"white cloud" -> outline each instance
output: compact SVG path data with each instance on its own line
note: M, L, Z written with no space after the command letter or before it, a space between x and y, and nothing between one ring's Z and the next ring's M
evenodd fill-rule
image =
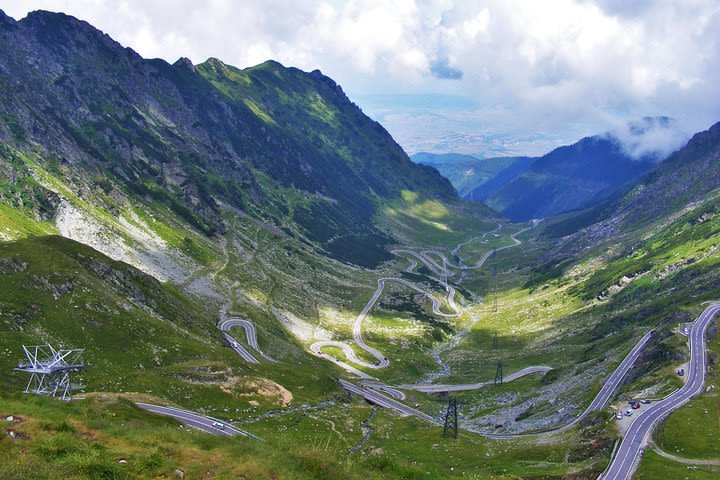
M17 19L38 8L63 11L86 20L147 57L161 57L171 62L184 55L199 63L212 55L242 68L270 58L308 70L318 67L341 83L351 95L418 93L462 94L473 99L474 110L459 117L456 111L445 114L442 125L429 125L428 134L444 138L462 131L492 132L519 139L544 135L549 146L557 141L606 130L616 123L659 114L673 116L689 131L698 130L720 119L720 65L720 4L714 0L549 0L545 2L513 0L258 0L197 2L193 0L8 0L2 8ZM402 132L413 131L412 122L433 122L433 116L414 108L414 112L398 110L387 125L401 143L413 150L412 140Z

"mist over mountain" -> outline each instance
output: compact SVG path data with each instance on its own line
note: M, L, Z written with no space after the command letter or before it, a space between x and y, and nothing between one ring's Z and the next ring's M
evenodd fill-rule
M605 135L614 138L620 142L624 151L631 157L635 159L653 159L660 161L681 147L690 138L690 133L681 129L675 119L664 116L648 117L614 128Z
M594 224L591 241L597 241L598 233L604 238L665 218L670 218L689 206L704 203L720 186L720 121L705 131L696 133L684 146L659 163L636 181L626 186L625 190L574 217L560 222L549 230L555 235L566 235Z

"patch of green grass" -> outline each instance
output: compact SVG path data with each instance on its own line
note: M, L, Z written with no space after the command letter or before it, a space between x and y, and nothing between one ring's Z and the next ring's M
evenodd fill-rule
M633 478L640 480L658 480L675 479L698 480L712 480L717 479L720 475L720 467L716 466L692 466L670 460L663 457L651 450L647 450Z
M441 245L452 246L473 236L494 228L497 222L490 220L494 215L488 210L480 209L473 213L468 206L450 205L434 199L425 198L422 194L407 190L403 190L400 198L384 205L378 218L378 222L391 231L403 242L427 247Z
M44 235L53 234L57 232L56 228L52 223L43 221L37 221L28 215L25 215L13 207L0 201L0 237L12 239L16 239L33 235Z

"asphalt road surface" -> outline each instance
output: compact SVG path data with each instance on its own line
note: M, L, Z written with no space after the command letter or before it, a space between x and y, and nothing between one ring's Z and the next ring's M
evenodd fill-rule
M706 368L706 346L705 333L708 326L720 310L720 303L713 303L697 318L693 324L688 336L690 345L690 361L687 376L687 384L663 399L650 405L649 407L638 413L624 437L615 455L607 469L601 478L605 480L625 480L631 477L638 463L644 447L652 432L662 418L686 403L693 397L704 391Z
M442 258L445 265L448 265L454 268L469 269L480 269L490 257L500 251L518 246L523 242L515 237L536 227L542 220L532 220L532 225L518 231L510 236L513 243L505 246L496 248L486 252L476 264L472 266L468 266L463 263L458 265L454 265L445 258L443 253L438 251L425 251L424 254L431 253ZM451 252L457 256L458 247ZM492 233L500 229L497 228L487 234ZM471 242L470 241L458 245L461 246Z
M456 391L465 391L479 389L494 384L493 380L488 382L485 382L469 384L447 385L404 385L397 387L408 390L413 390L428 393L438 393ZM504 377L502 382L508 382L529 374L536 373L545 373L552 369L551 367L543 366L531 366Z
M405 394L401 391L394 387L389 386L380 382L367 381L363 383L363 387L375 390L379 392L384 393L395 399L400 400L405 400Z
M221 323L220 328L223 332L229 332L230 328L238 326L243 328L245 331L248 344L258 353L271 362L276 362L274 359L263 353L258 344L256 330L254 324L247 320L238 318L226 319ZM259 361L233 337L227 333L224 334L233 349L247 361L251 363L259 363Z
M405 415L412 416L419 418L430 423L437 424L434 418L402 403L394 399L384 395L374 390L363 388L347 381L341 379L339 381L343 388L350 392L361 396L370 402L381 407L393 409Z
M240 429L232 425L215 418L201 415L191 411L176 408L138 402L136 405L151 412L171 417L187 425L212 434L224 436L235 436L239 435L247 438L258 439L255 435ZM222 424L225 428L219 428L213 425L216 422Z
M604 408L611 398L616 390L639 356L641 352L653 334L655 330L650 330L642 337L616 369L605 382L601 389L593 400L583 413L572 422L562 428L568 428L582 420L590 413Z

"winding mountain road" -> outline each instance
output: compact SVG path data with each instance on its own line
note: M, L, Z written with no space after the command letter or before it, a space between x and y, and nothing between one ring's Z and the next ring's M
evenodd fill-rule
M345 342L327 340L313 343L309 348L317 355L321 354L321 348L328 346L339 347L350 361L367 368L377 369L386 367L391 363L381 352L365 343L362 333L362 324L369 312L378 300L384 289L386 283L392 282L401 284L426 296L432 303L433 314L444 317L456 317L461 315L462 313L455 303L454 298L456 292L454 288L449 287L447 300L449 305L454 311L453 313L445 313L440 310L442 303L431 293L404 279L393 277L384 277L379 280L374 294L353 323L353 337L358 346L377 359L377 363L371 363L358 358L351 347ZM335 363L347 369L344 362L335 359ZM329 355L323 354L324 359Z
M466 270L481 268L491 256L502 250L519 246L523 242L517 238L517 236L536 227L542 220L535 219L530 226L522 229L510 235L510 238L514 243L493 249L485 253L475 265L471 266L467 266L462 262L456 265L449 261L442 252L434 250L427 250L421 253L426 254L433 254L443 259L444 264L454 268ZM456 257L459 250L457 246L451 253ZM499 227L494 230L486 233L488 234L499 230ZM460 246L471 242L472 240L459 245Z
M694 322L688 335L690 347L690 360L687 377L687 383L682 387L658 402L653 403L647 408L637 414L625 435L615 455L607 469L601 478L605 480L625 480L631 477L638 463L642 452L654 429L663 418L686 403L704 390L707 359L705 334L709 325L720 310L720 303L712 303Z
M223 436L242 436L253 439L259 439L258 437L248 432L215 418L198 414L194 412L177 408L137 402L136 405L151 412L171 417L185 424L206 432ZM222 425L223 427L219 429L217 425Z
M592 412L604 408L637 359L654 332L652 329L643 336L608 378L601 389L588 406L581 414L570 422L561 426L538 432L513 434L491 434L475 430L471 431L489 439L505 440L551 434L566 430L579 422ZM385 397L377 391L372 392L345 381L341 381L343 387L352 392L362 396L367 400L380 406L394 409L406 415L411 415L424 419L429 416L420 416L408 410L416 411L392 399ZM461 391L486 387L493 382L485 382L476 384L458 385L405 385L396 388L410 389L430 393L438 393L452 391ZM513 380L532 373L549 371L550 367L535 366L526 368L506 377L505 381ZM347 388L347 384L354 385L354 389ZM432 423L437 423L433 418Z
M230 318L225 320L220 324L220 328L223 332L229 332L231 327L241 327L245 330L247 342L255 351L271 362L276 363L276 361L264 353L263 353L258 344L256 330L254 324L245 319L237 318ZM257 359L243 346L233 337L228 333L224 334L230 345L242 358L251 363L260 363Z
M496 228L490 231L486 232L479 236L474 237L464 242L459 243L451 252L451 255L456 256L460 259L459 263L462 267L463 263L462 260L458 255L459 250L466 245L470 243L479 238L484 238L488 235L493 234L497 232L502 228L502 224L498 223Z
M401 388L407 390L412 390L427 393L440 393L456 391L465 391L478 389L495 384L491 381L478 383L450 385L435 384L431 385L415 385L411 384L398 386L397 388ZM553 369L552 367L544 366L530 366L509 375L503 378L503 382L509 382L527 375L535 373L545 373Z
M463 314L455 302L455 289L449 285L447 278L456 275L448 266L465 269L470 268L475 269L481 267L494 252L521 245L521 241L516 236L535 227L541 220L533 220L532 225L518 231L510 236L513 243L487 252L475 266L469 268L463 264L457 266L450 264L443 253L435 250L426 250L419 253L408 249L397 249L390 252L396 255L407 255L414 257L406 271L410 273L418 266L418 260L424 264L435 274L442 277L438 281L444 286L447 292L447 302L454 313L445 313L440 310L442 303L431 293L406 280L395 277L384 277L379 279L375 292L353 324L353 339L359 347L374 357L377 361L371 363L358 358L351 346L345 342L330 340L321 341L313 343L310 348L313 353L335 363L350 372L363 378L370 379L375 378L328 354L322 352L322 348L330 346L340 348L348 360L366 368L378 369L387 367L391 362L380 351L368 345L365 341L362 334L362 323L383 292L386 283L393 282L401 284L418 292L429 298L432 303L433 314L444 317L457 317ZM452 252L455 256L460 248L475 239L483 237L500 229L502 225L498 224L496 228L480 236L458 244ZM442 262L442 266L431 257L437 256Z

